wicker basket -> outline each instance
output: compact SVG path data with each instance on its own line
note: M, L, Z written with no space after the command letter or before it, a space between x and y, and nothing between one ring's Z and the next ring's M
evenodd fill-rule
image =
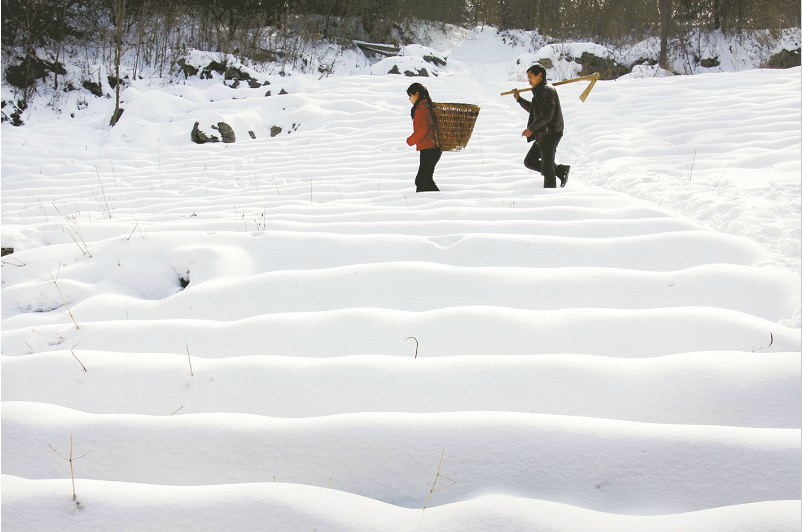
M436 126L436 140L442 151L458 151L464 149L470 139L480 109L477 105L458 103L433 103Z

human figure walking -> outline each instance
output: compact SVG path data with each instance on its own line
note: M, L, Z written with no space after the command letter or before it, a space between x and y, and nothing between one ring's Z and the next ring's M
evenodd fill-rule
M434 112L432 105L432 101L427 89L421 83L412 83L406 91L412 104L411 115L413 122L413 134L407 138L407 144L411 146L415 145L420 154L420 163L418 172L415 179L416 192L433 191L440 191L433 179L433 175L436 164L440 160L442 153L435 140L436 134Z
M561 180L560 188L565 187L571 166L565 165L555 165L556 150L564 131L564 123L559 96L553 86L547 83L546 76L546 70L541 64L535 64L527 70L528 81L532 87L533 96L531 102L521 97L519 90L513 89L513 96L522 108L529 113L527 128L521 134L527 138L527 142L534 142L523 162L528 169L540 172L544 179L544 188L556 188L556 176Z

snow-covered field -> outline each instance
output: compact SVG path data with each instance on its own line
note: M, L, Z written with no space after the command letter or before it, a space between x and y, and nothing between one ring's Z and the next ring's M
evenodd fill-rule
M268 76L269 88L224 87L219 78L169 86L152 80L137 81L124 94L125 115L113 130L107 126L113 102L100 100L75 119L35 116L22 128L2 126L2 246L17 250L2 259L2 525L4 530L149 530L502 531L540 530L791 531L800 529L800 68L598 82L585 104L578 84L559 87L567 125L557 161L573 165L566 189L543 190L541 177L523 168L525 112L501 92L521 83L490 75L510 71L515 58L478 57L458 47L436 78L422 79L436 100L477 103L483 108L467 150L444 154L434 175L442 193L414 193L417 154L403 142L411 129L405 77L389 75L336 77ZM192 125L221 120L233 125L237 143L196 145L189 141ZM72 437L77 501L73 501L68 458Z

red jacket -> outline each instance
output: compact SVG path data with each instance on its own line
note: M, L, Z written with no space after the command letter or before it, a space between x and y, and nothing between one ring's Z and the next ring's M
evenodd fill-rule
M426 100L420 100L416 108L415 115L413 121L413 134L407 138L407 144L411 146L416 145L416 151L437 147L434 141L435 134L434 129L434 123Z

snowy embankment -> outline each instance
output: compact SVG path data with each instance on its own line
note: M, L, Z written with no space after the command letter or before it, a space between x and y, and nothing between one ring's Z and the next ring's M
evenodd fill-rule
M3 530L153 529L238 530L799 530L800 502L799 69L598 83L585 105L577 99L581 86L560 87L568 131L557 158L573 165L567 189L542 190L539 178L522 167L524 114L510 99L497 96L514 82L487 83L470 64L454 62L426 83L437 100L478 102L483 108L472 140L465 152L445 154L435 175L441 194L412 192L418 156L402 143L410 128L405 77L270 78L274 92L284 82L290 94L265 98L263 89L221 88L217 79L166 87L135 84L122 121L109 131L105 115L3 128L3 246L16 248L3 262L3 502ZM188 139L194 121L224 116L237 133L237 143L194 145ZM296 131L270 138L264 132L278 121L300 124ZM76 505L65 457L74 441ZM696 149L692 177L686 166Z

